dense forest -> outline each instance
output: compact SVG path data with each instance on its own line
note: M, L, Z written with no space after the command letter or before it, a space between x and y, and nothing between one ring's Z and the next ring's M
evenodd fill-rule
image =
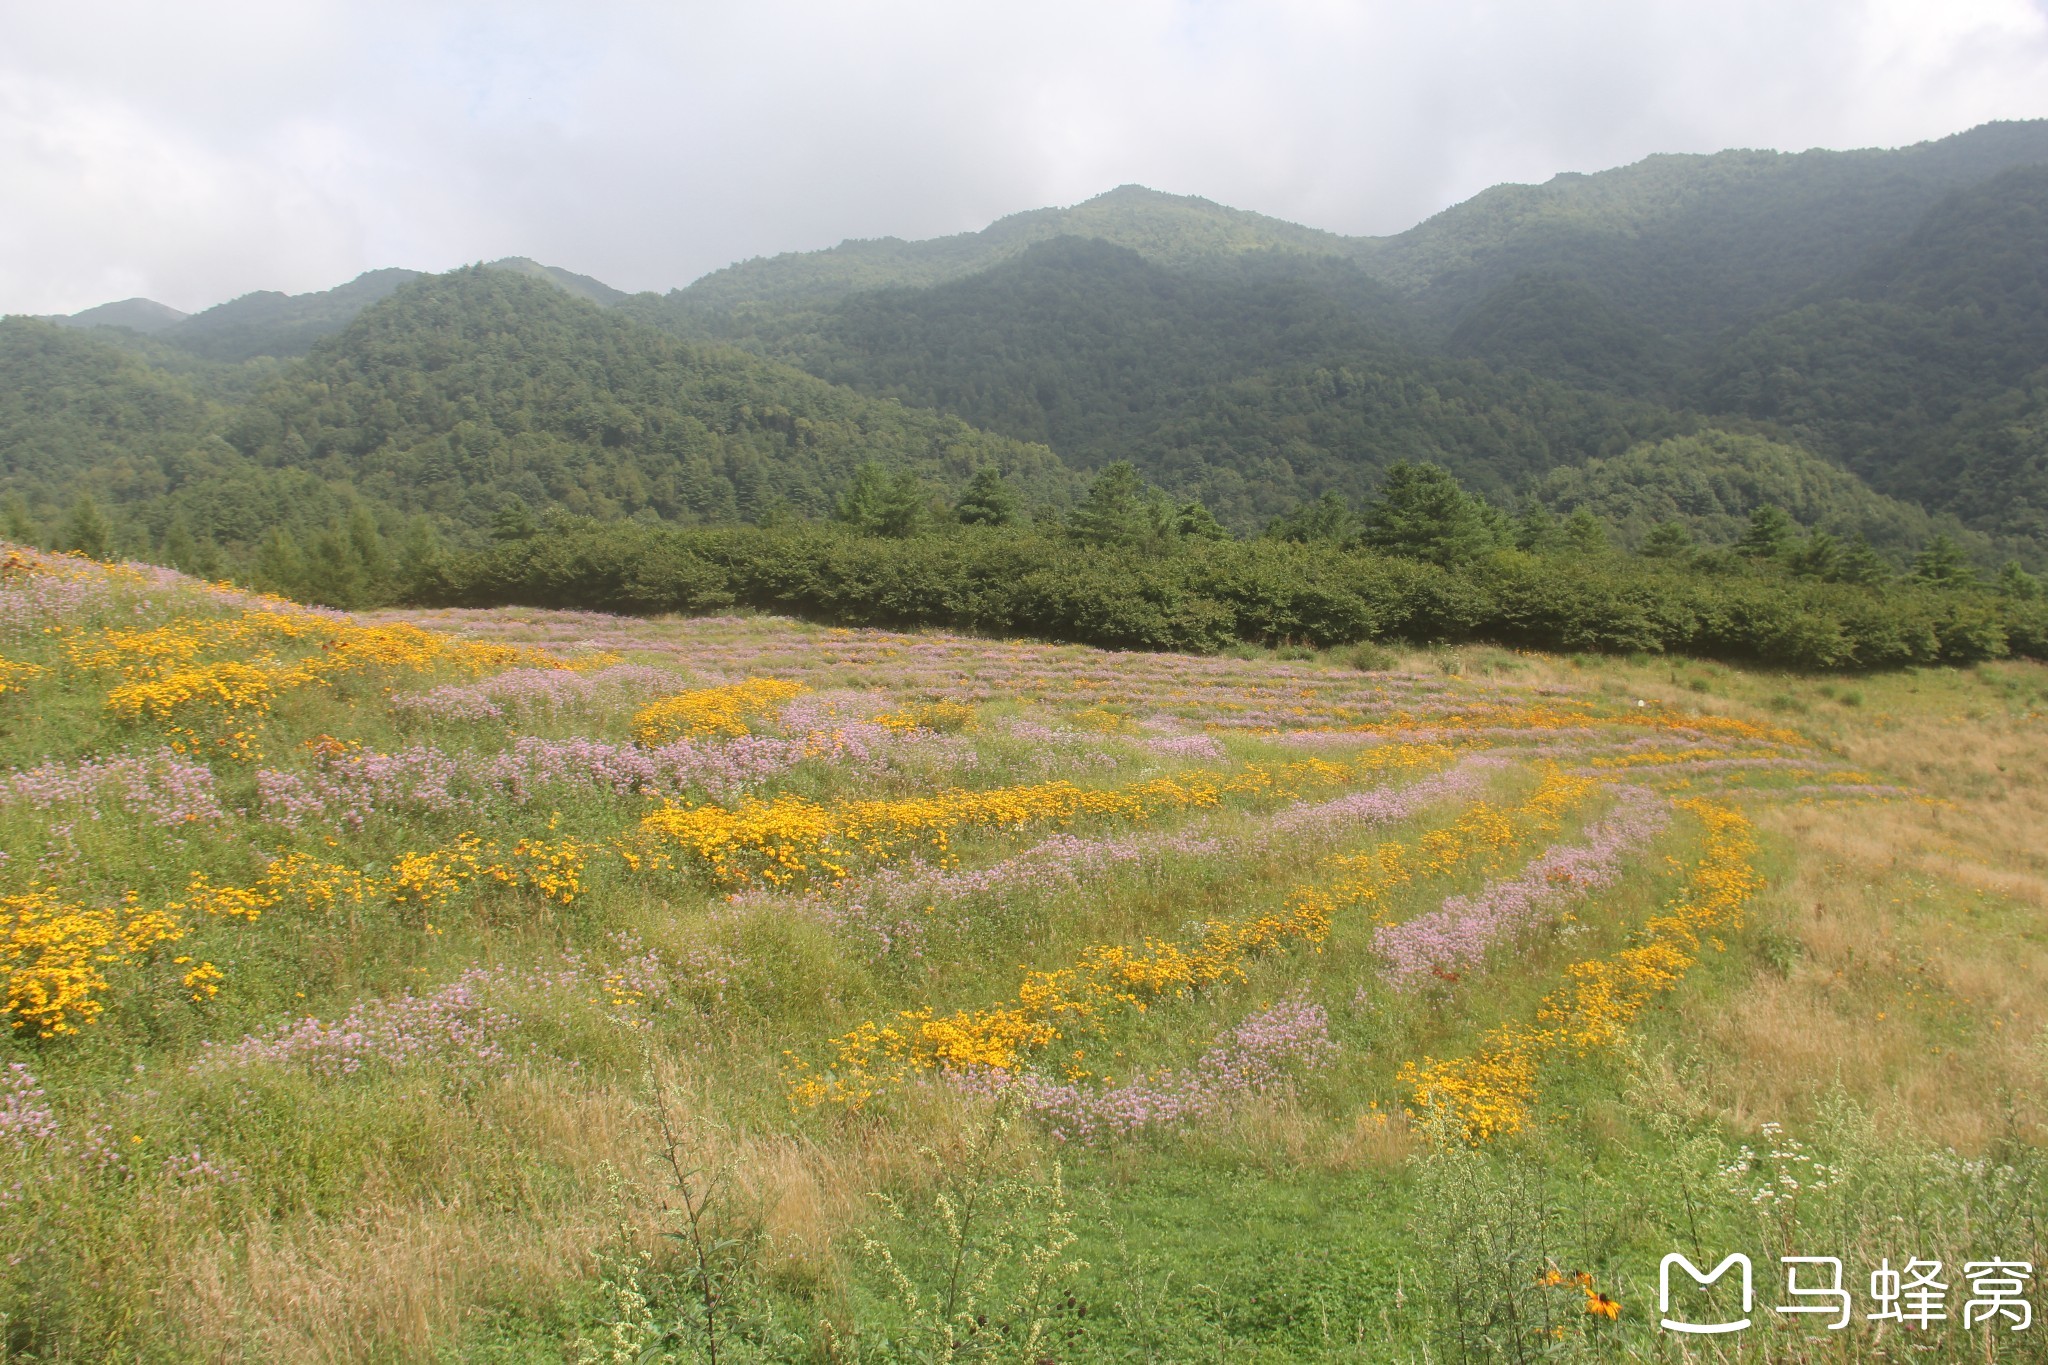
M846 617L846 592L764 587L754 563L925 565L953 596L902 617L1128 643L1328 636L1261 625L1220 582L1358 581L1359 564L1462 608L1418 607L1361 587L1338 636L1483 637L1714 652L1842 666L2032 647L2030 571L2048 564L2048 123L2000 124L1900 151L1655 157L1615 171L1490 190L1394 238L1349 238L1138 186L931 242L879 241L744 263L661 297L516 258L436 276L386 268L316 295L252 294L191 316L136 299L57 319L0 319L0 534L48 546L145 557L342 605L415 597L547 596L535 576L555 542L615 562L628 544L661 562L727 565L717 597ZM1084 609L960 606L975 573L1043 584L1063 564L1104 581L1166 581L1214 627L1093 628ZM1373 510L1422 469L1480 530L1456 557L1372 541ZM1529 607L1516 584L1548 574L1566 545L1606 566L1653 629ZM1107 479L1146 510L1145 546L1076 529ZM1830 624L1795 649L1764 628L1710 624L1735 596ZM1913 644L1875 642L1863 602L1900 600ZM1955 621L1981 616L1996 627L1964 647Z

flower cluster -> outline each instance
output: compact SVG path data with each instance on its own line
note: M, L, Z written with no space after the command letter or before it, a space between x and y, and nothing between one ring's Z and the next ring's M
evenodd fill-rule
M1547 921L1557 906L1615 883L1627 855L1641 848L1668 824L1667 808L1641 787L1620 791L1618 809L1586 830L1580 842L1545 850L1516 876L1493 882L1473 895L1451 897L1437 910L1401 924L1381 926L1374 934L1374 948L1386 962L1384 976L1396 988L1410 989L1433 980L1452 980L1479 967L1490 949Z
M170 913L142 909L130 901L114 908L66 904L49 891L40 889L0 898L0 1012L16 1031L32 1030L44 1039L73 1033L97 1019L104 1009L103 997L109 986L105 969L146 957L157 945L183 938L188 928Z
M300 1067L322 1077L348 1076L372 1067L395 1069L433 1064L469 1074L501 1067L509 1060L503 1041L518 1019L493 1003L494 988L505 984L501 973L474 967L451 982L427 994L363 1001L332 1023L309 1017L264 1036L249 1036L232 1046L211 1046L194 1069L209 1070L263 1065Z
M0 657L0 695L12 691L20 691L27 682L47 674L48 670L33 663L10 661Z
M0 1141L21 1151L31 1142L57 1137L58 1124L44 1091L24 1063L10 1063L0 1077Z
M1543 1061L1566 1050L1582 1053L1619 1043L1626 1027L1654 996L1677 987L1714 931L1738 927L1745 907L1763 883L1751 862L1757 847L1751 823L1733 807L1694 799L1679 804L1703 826L1705 846L1673 901L1644 924L1631 945L1604 958L1580 962L1567 968L1568 984L1544 996L1534 1023L1510 1023L1488 1033L1480 1049L1470 1057L1405 1063L1400 1074L1418 1110L1440 1105L1454 1114L1470 1136L1480 1139L1517 1131L1525 1124Z
M1519 806L1504 812L1484 803L1470 808L1448 827L1425 834L1415 847L1387 843L1368 855L1342 855L1329 861L1341 873L1333 882L1296 887L1277 909L1257 912L1237 921L1210 921L1187 943L1146 938L1140 946L1096 945L1084 950L1068 968L1027 971L1012 1002L938 1016L930 1008L902 1012L894 1024L867 1022L833 1041L834 1056L823 1074L792 1058L790 1095L799 1106L832 1103L857 1109L918 1071L1010 1071L1075 1030L1098 1031L1109 1011L1146 1009L1154 1000L1181 996L1244 977L1244 961L1299 945L1315 948L1329 938L1338 913L1375 906L1388 890L1423 876L1447 875L1466 862L1496 853L1535 831L1554 828L1563 810L1589 793L1593 783L1553 770Z
M1171 1070L1121 1083L1090 1087L1081 1081L1055 1082L1031 1075L1023 1079L1027 1101L1057 1140L1087 1142L1127 1137L1148 1129L1190 1121L1219 1111L1240 1097L1268 1091L1286 1083L1292 1074L1325 1066L1337 1049L1329 1037L1327 1013L1319 1006L1293 999L1249 1015L1185 1070Z
M749 734L747 721L809 690L804 684L771 678L750 678L739 683L684 692L646 705L633 716L633 735L644 746L657 747L680 737L733 736Z
M118 798L122 813L165 828L225 820L212 771L166 747L151 753L123 754L68 763L54 761L0 775L0 805L21 804L45 811L70 802L88 806L110 793Z

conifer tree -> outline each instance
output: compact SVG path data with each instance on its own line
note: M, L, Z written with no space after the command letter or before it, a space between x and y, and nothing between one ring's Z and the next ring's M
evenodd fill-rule
M996 466L985 466L976 472L955 508L956 519L963 524L972 525L1003 526L1014 524L1018 519L1018 504L1015 494Z
M1448 565L1467 562L1496 547L1494 530L1479 500L1466 493L1453 476L1436 464L1401 461L1390 467L1381 490L1364 511L1364 539L1367 544L1386 553Z
M1158 542L1170 527L1170 512L1161 496L1141 479L1130 462L1120 460L1108 465L1094 480L1080 503L1068 517L1069 531L1078 539L1090 544L1134 548Z
M1678 521L1661 521L1652 527L1642 543L1641 552L1646 557L1669 560L1684 560L1691 556L1695 548L1693 536L1685 524Z
M1737 553L1752 559L1767 560L1783 558L1797 540L1797 528L1790 516L1776 504L1764 503L1753 509L1746 529L1734 546Z
M60 539L59 549L81 553L95 560L105 560L112 555L113 530L89 493L81 493L72 506Z
M1911 576L1917 581L1939 587L1967 587L1976 584L1976 575L1959 545L1946 532L1938 534L1926 545L1915 559Z

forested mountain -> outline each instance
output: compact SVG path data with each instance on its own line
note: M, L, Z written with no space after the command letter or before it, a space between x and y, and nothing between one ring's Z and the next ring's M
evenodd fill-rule
M1772 420L1884 489L2003 534L2048 536L2048 165L2011 171L1943 200L1905 240L1819 298L1763 324L1731 346L1700 387L1700 403Z
M255 293L188 317L139 299L59 320L0 322L0 487L12 526L53 542L88 492L117 542L210 545L228 566L249 560L274 527L305 543L365 517L383 533L471 542L557 514L685 525L835 515L879 526L945 494L1051 518L1096 471L1124 460L1188 526L1248 536L1328 495L1362 507L1397 463L1431 462L1509 513L1533 503L1596 514L1627 545L1668 521L1709 545L1734 541L1761 506L1905 562L1943 530L1986 570L2008 555L2048 565L2048 123L2000 124L1901 150L1660 156L1614 171L1491 190L1393 238L1355 239L1136 186L930 242L877 241L745 262L666 295L634 294L520 257L433 277L391 268L313 295ZM1002 471L1002 486L962 492L985 469Z
M1130 249L1159 264L1182 268L1255 251L1343 257L1351 253L1352 239L1188 196L1166 194L1127 184L1070 208L1047 208L1010 215L979 231L912 243L894 238L848 241L827 250L751 259L714 272L667 296L672 309L702 318L749 309L774 311L815 308L856 293L888 287L928 287L986 270L1023 253L1030 245L1068 236L1099 240Z
M45 320L80 328L107 327L123 328L144 335L154 334L174 326L189 315L147 298L131 298L90 308L73 315L52 317Z
M1534 486L1535 496L1560 513L1586 508L1614 528L1623 544L1640 545L1658 523L1680 523L1705 544L1735 543L1759 507L1774 506L1788 513L1796 523L1829 533L1842 540L1860 539L1892 551L1924 544L1938 532L1933 518L1921 507L1879 494L1854 475L1800 446L1711 428L1669 439L1639 444L1620 454L1555 469Z
M872 399L730 348L683 342L513 272L474 268L422 279L364 315L240 411L226 434L231 444L262 466L306 468L403 511L428 511L456 527L480 527L512 500L603 518L648 514L682 522L760 517L778 503L802 514L822 514L865 460L907 468L944 485L962 486L983 465L994 465L1038 497L1059 497L1067 490L1067 472L1046 448L988 435L960 420Z
M260 290L188 316L149 299L132 299L46 320L76 328L110 328L151 338L205 360L237 363L261 356L287 358L305 355L317 341L339 333L367 308L420 276L421 272L396 267L369 271L334 289L295 295ZM517 256L487 263L486 267L545 281L574 296L608 307L630 296L593 278Z
M1411 298L1426 316L1454 323L1494 290L1532 273L1556 275L1593 285L1621 314L1682 345L1699 346L1783 306L1798 294L1858 268L1905 236L1944 195L2015 167L2048 162L2048 121L1989 124L1942 140L1894 150L1779 152L1730 151L1704 156L1665 155L1594 175L1563 174L1540 186L1504 185L1484 192L1399 235L1360 245L1359 262Z
M871 399L731 348L681 342L517 272L472 268L411 281L371 308L235 407L208 402L191 383L100 337L28 319L0 321L0 491L28 539L62 538L65 513L84 494L104 505L116 540L144 552L173 534L244 559L273 527L310 538L362 506L393 536L416 513L457 541L480 534L501 514L542 517L551 512L689 522L823 514L868 461L914 471L937 488L961 488L983 466L999 468L1023 494L1054 504L1070 496L1073 477L1047 449L979 432L959 419Z
M1050 444L1086 466L1116 459L1130 439L1192 403L1211 386L1259 368L1413 349L1414 334L1403 306L1378 284L1346 262L1263 251L1233 259L1229 269L1191 273L1154 265L1136 251L1097 239L1059 236L972 277L925 289L893 288L856 295L821 311L722 321L716 334L799 365L820 377L920 406L945 408L987 428Z

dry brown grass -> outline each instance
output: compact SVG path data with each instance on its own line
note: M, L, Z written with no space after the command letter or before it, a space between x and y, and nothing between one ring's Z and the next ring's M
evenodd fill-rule
M1563 682L1801 730L1849 766L1911 790L1915 798L1840 806L1756 804L1753 812L1784 864L1753 918L1756 932L1795 949L1739 986L1717 1009L1686 1021L1683 1035L1708 1063L1701 1077L1724 1115L1744 1125L1799 1116L1835 1084L1866 1105L1884 1109L1925 1139L1975 1152L2015 1127L2038 1140L2047 1130L2048 935L2048 723L2022 699L2048 694L2048 667L2007 663L1976 670L1927 670L1854 681L1795 678L1697 664L1597 662L1583 666L1533 655L1516 661L1530 679Z

